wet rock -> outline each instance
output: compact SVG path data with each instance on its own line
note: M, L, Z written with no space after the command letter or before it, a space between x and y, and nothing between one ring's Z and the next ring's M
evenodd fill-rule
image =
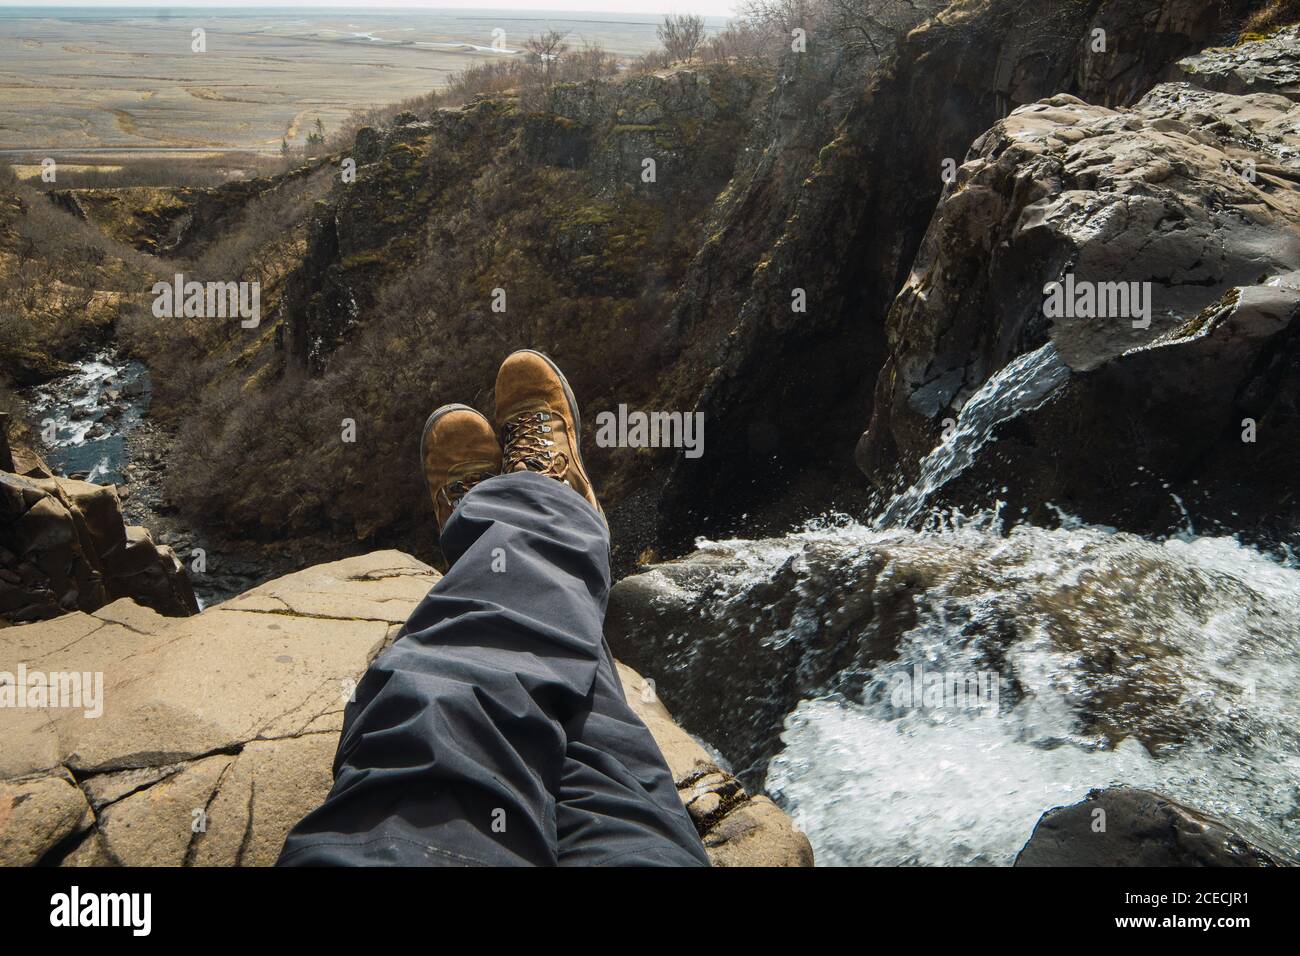
M347 697L372 659L394 639L401 623L438 578L437 572L407 555L388 550L306 569L273 581L197 616L172 620L125 599L97 610L6 630L0 646L0 671L15 672L21 663L50 672L101 672L108 706L93 720L74 710L0 709L0 864L24 864L42 860L74 865L271 865L290 827L322 800L331 785L331 768ZM619 667L627 694L663 749L683 797L716 865L810 865L808 842L767 798L750 795L676 724L636 672ZM63 768L76 772L80 788Z
M868 551L854 552L799 539L773 539L730 548L726 543L677 561L655 565L616 584L611 594L605 632L614 654L656 679L659 693L670 701L683 724L709 739L732 763L747 787L762 787L768 761L780 748L780 729L786 716L803 697L831 692L859 695L863 671L895 655L898 636L916 622L913 599L923 578L920 569L882 577L887 555ZM750 546L762 557L755 561Z
M1300 265L1300 106L1281 96L1215 94L1183 83L1158 86L1131 110L1106 109L1062 95L1019 109L978 140L937 210L916 261L888 316L892 352L878 381L872 420L858 447L859 466L886 491L923 480L953 430L970 446L959 451L975 463L944 479L915 515L941 504L977 510L1002 501L1009 515L1053 522L1053 506L1084 519L1142 532L1166 532L1209 522L1266 537L1300 458L1294 272ZM1063 377L1044 393L1030 390L1003 422L967 435L973 412L999 387L1010 398L1028 378L993 379L1039 348L1062 364ZM1109 295L1148 296L1144 312L1044 314L1047 283L1067 281ZM1282 536L1297 527L1295 504L1283 506Z
M613 653L656 680L656 690L686 730L711 742L750 793L766 790L805 829L822 864L1010 864L1041 813L1104 780L1179 788L1173 795L1215 814L1232 813L1295 854L1288 823L1293 789L1286 762L1300 746L1300 730L1289 715L1296 673L1291 651L1300 598L1298 574L1228 539L1160 542L1096 528L1056 529L969 524L936 531L882 530L848 523L770 539L707 541L684 559L657 564L614 585L605 630ZM706 818L724 797L705 779L690 808ZM949 688L931 700L935 680Z
M1252 844L1223 824L1160 794L1124 786L1091 790L1084 801L1045 812L1015 862L1015 866L1266 867L1285 865L1275 855Z
M148 386L148 381L146 376L142 375L123 385L119 391L119 397L122 399L131 399L138 398L146 393Z
M146 529L124 524L119 498L114 488L70 479L24 477L0 471L0 540L13 559L6 568L23 579L20 585L7 580L0 584L0 616L12 621L27 621L50 617L75 609L92 611L117 598L132 597L165 613L181 615L197 612L197 605L181 564L172 550L155 545Z

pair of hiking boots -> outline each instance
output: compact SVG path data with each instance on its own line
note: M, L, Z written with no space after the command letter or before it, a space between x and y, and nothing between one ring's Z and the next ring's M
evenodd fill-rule
M496 428L480 412L464 404L448 404L434 411L425 424L420 447L426 482L433 500L439 533L461 500L475 485L493 476L528 470L562 481L580 494L605 518L580 457L580 418L577 402L563 374L550 358L534 350L519 350L507 357L498 373L495 392Z

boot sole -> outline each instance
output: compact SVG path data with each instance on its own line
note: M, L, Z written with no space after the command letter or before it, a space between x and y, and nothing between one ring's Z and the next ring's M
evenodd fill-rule
M555 362L542 352L532 349L522 349L518 351L534 355L544 360L561 382L565 397L573 414L575 434L574 452L579 466L587 478L588 487L592 484L585 467L580 448L581 432L581 424L580 411L575 397L566 377ZM597 506L597 510L604 522L605 519L603 507ZM594 487L592 493L595 498Z

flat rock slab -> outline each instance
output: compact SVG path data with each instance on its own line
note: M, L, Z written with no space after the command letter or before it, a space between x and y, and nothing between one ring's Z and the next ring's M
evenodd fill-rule
M314 567L271 581L191 618L168 618L128 600L0 632L0 681L16 682L21 669L43 675L77 674L87 693L58 701L62 706L0 707L0 865L59 862L65 865L272 865L291 826L322 801L332 782L331 768L346 702L371 661L390 643L399 627L440 576L434 569L401 552L383 551ZM674 722L647 682L629 668L620 669L630 698L665 752L685 803L717 865L811 865L811 849L789 819L765 797L752 797Z

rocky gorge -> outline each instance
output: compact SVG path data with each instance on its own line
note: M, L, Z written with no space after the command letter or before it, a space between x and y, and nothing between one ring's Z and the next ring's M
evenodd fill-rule
M175 434L156 494L205 534L332 544L296 550L300 568L190 617L159 618L98 550L0 633L0 666L106 672L107 717L12 725L24 747L5 757L0 845L6 863L267 863L293 817L324 790L338 725L338 684L357 677L437 574L415 451L420 419L449 395L476 402L498 359L515 346L542 347L570 372L587 420L623 406L703 415L708 451L698 460L671 449L592 448L591 470L609 510L617 575L606 633L716 864L1157 865L1270 865L1300 861L1296 653L1300 630L1300 504L1300 25L1239 32L1255 4L1148 0L1040 5L1000 0L956 0L918 15L869 68L784 54L773 78L748 63L711 64L552 87L539 99L505 94L361 129L350 148L294 174L235 190L153 194L87 194L60 192L55 203L137 251L204 270L256 260L268 318L254 331L119 319L117 337L155 381L151 416ZM12 478L14 528L38 496L99 495L68 479ZM67 567L38 534L4 546L33 567ZM285 208L283 234L219 236ZM1077 821L1105 805L1114 825L1101 848ZM1052 311L1053 286L1094 296ZM357 442L338 441L341 420L357 423ZM363 555L319 566L346 547ZM196 807L213 828L189 829Z

